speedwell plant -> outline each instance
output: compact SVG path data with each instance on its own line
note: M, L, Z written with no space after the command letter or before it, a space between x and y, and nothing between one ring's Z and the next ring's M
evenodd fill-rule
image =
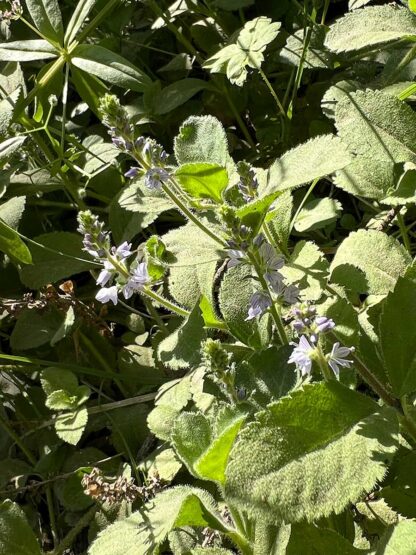
M166 2L19 0L1 2L0 203L0 430L0 553L7 555L138 555L163 554L184 555L415 554L416 548L416 283L414 218L416 214L416 64L416 19L414 2L290 0L274 3L247 0Z

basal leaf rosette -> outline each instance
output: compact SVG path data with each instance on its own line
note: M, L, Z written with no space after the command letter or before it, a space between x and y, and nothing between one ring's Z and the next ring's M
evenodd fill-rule
M336 381L306 386L289 397L272 404L264 411L258 413L256 420L242 431L232 450L226 472L226 497L228 501L254 517L266 518L271 522L296 522L304 520L313 521L334 513L338 514L350 503L355 502L374 488L377 482L383 479L388 464L397 448L398 434L398 420L392 408L382 408L369 398L350 390Z

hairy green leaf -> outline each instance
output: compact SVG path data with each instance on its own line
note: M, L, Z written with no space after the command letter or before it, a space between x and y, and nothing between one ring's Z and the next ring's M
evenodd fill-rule
M198 303L191 313L181 325L181 326L170 335L161 341L158 347L158 356L163 363L174 370L178 370L190 367L198 363L200 359L200 345L205 335L203 318L202 318L200 310Z
M26 309L21 312L13 329L10 340L12 348L16 350L22 350L31 349L51 342L62 325L65 317L55 309L51 308L49 310L41 312L34 310Z
M404 520L394 526L387 529L385 533L381 538L378 546L375 555L413 555L416 551L416 521Z
M155 402L155 407L150 413L148 417L148 425L151 431L159 438L163 440L169 440L172 431L173 425L181 411L185 408L192 396L190 376L174 381L170 381L159 389L158 396Z
M251 298L254 292L259 288L251 277L251 268L245 265L240 265L231 268L227 271L222 281L219 296L219 302L221 314L231 333L240 341L248 345L258 348L267 344L270 336L269 323L270 325L269 315L265 315L259 320L254 320L246 321Z
M228 175L226 169L216 164L200 163L194 163L192 164L186 164L181 166L175 171L175 175L181 186L191 197L199 199L200 198L213 200L215 202L222 203L222 194L228 183Z
M302 555L327 555L331 553L335 555L337 553L344 555L364 555L366 552L356 548L343 537L333 530L326 528L321 528L311 524L302 524L292 525L289 542L287 546L286 555L298 555L302 552Z
M72 445L76 445L80 440L88 420L88 413L87 408L81 407L74 411L68 412L64 412L58 415L55 420L55 430L58 436L64 441Z
M0 136L3 137L7 134L8 129L12 121L16 104L20 97L22 91L20 87L19 88L2 100L0 102Z
M266 189L262 190L262 195L270 194L276 191L280 191L297 187L308 183L316 179L330 174L346 166L351 161L351 157L348 153L346 148L338 137L331 135L322 135L302 144L287 152L279 159L274 162L269 169Z
M175 138L174 146L175 156L180 165L194 163L204 163L217 164L221 166L225 166L229 157L227 136L223 127L219 120L212 116L192 116L184 122L180 128L179 133Z
M386 196L392 187L397 181L397 165L407 161L416 162L416 115L406 103L393 96L380 91L371 91L367 90L348 94L337 103L335 116L336 124L341 140L357 155L353 162L338 172L335 182L338 186L350 193L361 196L380 199Z
M305 204L297 216L294 226L297 232L305 232L323 228L332 223L338 218L342 209L341 203L339 201L329 198L318 198L320 199L315 199Z
M299 289L301 299L316 301L321 297L328 280L328 276L329 268L328 263L320 249L313 243L309 241L301 241L296 244L290 258L282 269L281 272L290 283L295 283Z
M340 512L351 502L356 501L385 475L386 467L398 446L398 421L394 410L387 408L382 409L371 399L349 389L334 381L307 386L296 392L290 397L269 405L268 409L258 414L256 421L249 425L241 432L233 449L227 469L226 495L228 500L253 515L262 515L272 521L297 522L303 520L312 521L331 514Z
M218 261L221 259L218 250L218 244L211 239L197 227L190 223L180 228L171 231L162 237L164 243L168 252L172 254L174 258L169 265L170 270L169 281L169 291L174 298L188 309L192 309L203 294L214 306L213 291L213 285Z
M372 6L346 14L332 25L327 35L325 44L331 50L337 52L350 52L372 47L379 47L400 39L406 39L413 40L416 35L416 17L405 8L390 4L382 6Z
M404 274L407 266L411 261L411 257L400 243L392 237L375 230L360 230L350 234L340 245L330 267L332 280L358 293L381 295L385 294L392 290L399 276Z
M28 523L25 514L18 504L6 499L0 506L0 553L7 555L41 555L41 551L34 533Z
M416 390L416 267L412 266L404 277L399 277L394 289L387 297L383 305L380 323L380 342L383 357L391 385L395 394L399 397Z
M389 507L393 509L401 515L410 518L416 518L416 481L414 471L416 460L416 452L406 450L405 454L398 454L395 458L389 470L389 473L382 489L380 495L387 503Z
M215 530L226 531L226 527L217 511L213 498L205 490L184 486L177 486L159 494L142 511L138 511L126 519L113 524L101 532L89 550L89 555L135 555L139 553L150 555L157 552L157 548L165 539L171 530L185 526L194 526L209 527Z

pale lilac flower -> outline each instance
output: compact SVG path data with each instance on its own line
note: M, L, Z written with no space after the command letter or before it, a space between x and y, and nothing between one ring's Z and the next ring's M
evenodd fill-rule
M266 269L266 273L268 273L279 270L283 267L285 263L283 257L279 255L276 251L273 246L266 242L264 242L260 247L259 251L263 264Z
M268 294L264 291L260 291L254 293L251 298L250 302L250 306L248 312L248 316L245 321L251 320L261 315L271 306L272 302Z
M340 367L349 368L353 363L353 361L346 358L355 350L353 347L349 348L344 346L340 347L340 343L336 342L333 346L331 352L328 357L328 363L335 375L339 378Z
M310 374L312 367L312 362L311 355L314 351L315 347L310 344L306 336L301 336L298 344L294 343L290 343L295 347L289 359L288 358L288 363L294 363L300 371L302 376Z
M314 323L316 326L316 331L319 333L324 333L328 331L329 331L335 327L335 322L331 319L328 318L324 316L317 316L314 321Z
M110 262L106 261L104 263L104 268L100 273L96 281L96 285L104 286L109 282L112 277L114 272L114 268L112 264Z
M124 286L123 289L123 294L126 299L128 299L132 296L135 291L142 290L145 285L150 281L150 278L147 270L147 266L145 262L141 262L143 263L139 263L132 273L130 278Z
M112 247L112 254L115 255L117 259L123 261L127 258L132 255L131 247L131 243L127 243L127 241L124 241L121 245L116 248Z
M283 295L285 289L285 285L283 281L283 276L277 271L272 271L274 272L269 272L264 275L266 276L264 276L273 292L278 296Z
M133 179L139 174L140 170L138 167L131 167L124 175L126 178Z
M108 288L104 287L99 290L95 298L100 302L104 304L110 301L115 305L117 304L118 300L118 289L116 285L109 287Z
M159 190L162 186L162 182L169 178L169 174L164 168L156 167L155 168L151 168L146 172L145 177L145 186L152 190Z
M227 268L235 267L236 266L240 264L244 258L245 254L242 250L234 249L230 249L226 251L226 252L229 258L228 265L227 263Z

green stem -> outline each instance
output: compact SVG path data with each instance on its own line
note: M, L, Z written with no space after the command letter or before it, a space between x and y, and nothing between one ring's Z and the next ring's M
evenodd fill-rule
M146 295L170 311L179 315L185 317L189 316L190 312L180 307L174 303L163 297L148 287L143 287L142 293Z
M79 337L84 346L107 373L113 374L113 379L119 389L124 396L128 398L128 392L120 381L110 365L105 358L99 351L93 343L83 332L79 330Z
M279 110L279 114L283 116L284 117L286 117L286 114L284 108L277 95L269 80L264 72L261 68L262 67L258 67L258 70L262 78L270 92Z
M225 242L209 229L205 225L171 190L166 184L162 184L162 188L165 193L179 209L187 218L199 228L207 235L213 240L218 243L223 247L225 246ZM171 178L171 179L177 187L176 182Z
M307 200L317 184L319 182L320 178L316 178L312 183L307 191L305 195L297 209L295 214L292 219L290 223L289 230L290 234L292 230L299 214Z
M239 112L236 107L233 101L226 85L221 88L221 89L227 100L229 106L246 140L252 149L256 149L256 145L252 138L248 129L245 123L241 117Z
M402 214L399 211L396 216L400 231L403 242L406 249L410 254L411 252L411 246L409 238L407 231Z
M59 539L59 535L56 522L56 518L55 514L54 503L52 492L52 488L50 484L46 488L46 496L48 511L54 547L56 547L58 543Z
M35 457L32 452L28 449L18 436L10 427L0 413L0 425L8 435L9 435L24 454L33 467L36 465L37 461Z
M76 524L69 532L58 546L54 550L50 555L63 555L64 552L73 545L74 541L80 532L88 525L95 515L98 509L98 505L93 505L77 522Z
M69 46L77 45L83 42L86 37L93 31L94 31L99 24L104 18L121 0L108 0L101 11L97 15L80 33L77 37L76 41Z
M270 312L275 323L281 343L285 345L289 343L285 329L282 321L275 304L273 302L270 308ZM257 275L259 281L264 291L268 292L270 298L272 298L270 290L267 282L263 275L262 269L256 258L254 254L248 252L247 254L250 261Z
M322 347L318 344L316 351L317 355L317 361L321 370L322 373L325 379L325 381L332 381L336 379L334 374L330 367L329 366L325 356L323 352Z

